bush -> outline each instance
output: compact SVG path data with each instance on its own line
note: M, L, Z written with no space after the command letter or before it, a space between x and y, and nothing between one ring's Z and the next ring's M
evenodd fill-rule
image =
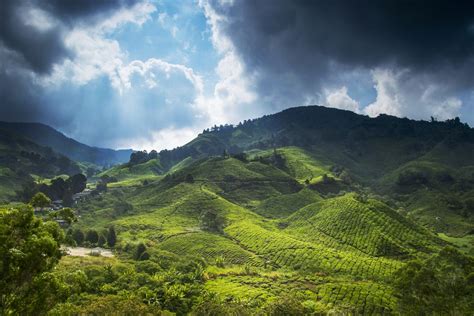
M107 233L107 243L109 247L113 248L115 246L117 238L116 239L116 235L115 228L112 226L110 226Z
M76 243L78 245L82 245L85 239L84 233L79 229L75 229L72 233L72 237Z
M97 231L93 230L89 230L86 235L85 240L91 244L93 245L97 244L99 239L99 235L98 235Z

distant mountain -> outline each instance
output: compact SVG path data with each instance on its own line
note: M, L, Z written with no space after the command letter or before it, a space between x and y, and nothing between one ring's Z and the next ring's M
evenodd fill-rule
M15 197L15 192L21 189L24 184L32 182L36 176L37 179L46 178L52 178L61 175L73 175L81 172L80 166L75 162L64 156L55 152L50 148L41 146L17 134L0 129L0 202L6 201Z
M133 151L131 149L123 150L115 150L88 146L68 137L51 127L40 123L1 122L0 123L0 130L9 131L27 138L40 145L50 147L55 151L64 155L71 159L81 162L87 162L103 166L108 166L121 163L128 161L130 155Z

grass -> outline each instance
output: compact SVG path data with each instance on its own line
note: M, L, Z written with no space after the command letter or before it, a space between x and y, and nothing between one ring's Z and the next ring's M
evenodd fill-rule
M144 180L151 177L152 178L163 173L163 168L160 163L158 159L152 159L144 163L140 164L131 166L124 164L113 167L97 175L99 177L107 176L114 177L120 181L133 179Z

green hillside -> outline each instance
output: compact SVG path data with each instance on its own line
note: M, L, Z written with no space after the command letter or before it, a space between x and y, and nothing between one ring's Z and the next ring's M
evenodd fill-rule
M311 183L323 195L337 193L341 191L367 190L389 201L395 207L402 210L419 223L438 232L463 237L474 229L474 209L472 203L474 196L474 171L472 163L474 154L474 130L456 119L439 122L416 121L384 115L372 118L345 111L317 106L308 106L288 109L279 113L252 120L247 120L235 126L225 125L206 130L190 143L170 151L164 150L159 153L162 165L167 169L184 159L198 160L204 157L219 156L225 151L232 155L244 152L249 160L261 161L274 166L291 176L300 183Z
M123 186L112 188L98 199L93 199L78 206L82 217L77 227L85 230L93 228L99 231L112 224L119 233L119 249L124 259L133 257L137 244L145 244L151 262L173 260L177 262L200 260L204 266L203 291L217 295L217 300L247 303L254 309L265 309L286 297L296 295L308 312L349 311L364 313L380 313L397 312L399 306L394 280L398 270L410 260L430 258L448 244L431 232L403 216L383 202L354 193L341 193L333 197L321 195L315 188L313 182L305 183L306 176L319 169L336 178L329 167L307 154L298 166L295 156L305 153L295 148L282 148L277 151L287 155L289 163L280 168L262 158L271 155L268 151L258 152L253 159L243 161L230 157L215 157L198 160L175 169L160 180L133 187ZM127 201L131 206L126 213L117 213L116 200Z
M446 122L419 122L383 116L373 119L348 112L317 107L302 107L246 122L235 127L226 126L205 132L183 147L158 153L158 158L133 161L112 167L98 175L97 190L73 205L78 220L65 230L64 243L75 246L110 248L115 256L65 256L48 275L57 294L49 314L60 315L71 313L111 314L120 306L121 310L144 314L211 315L399 314L426 315L441 311L445 314L468 315L473 307L474 239L473 202L472 129L454 120Z
M158 179L163 172L163 168L160 163L158 159L152 159L144 163L136 165L124 164L115 166L103 172L98 174L97 177L107 177L114 178L114 183L111 183L111 186L116 186L135 185L140 184L144 181L152 181Z
M9 132L0 129L0 201L7 201L13 199L16 191L20 190L24 184L38 180L42 181L46 179L65 174L72 175L81 172L80 165L46 147L41 146L16 134Z

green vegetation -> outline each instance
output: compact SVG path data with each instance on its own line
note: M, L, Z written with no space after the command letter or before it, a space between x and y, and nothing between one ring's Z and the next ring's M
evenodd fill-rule
M47 246L47 255L34 260L47 260L30 277L37 281L3 289L2 297L10 297L9 312L60 315L93 314L265 315L338 314L392 314L415 315L443 314L468 315L473 309L473 241L474 191L472 158L474 138L472 130L456 121L438 122L418 122L384 116L373 119L343 111L309 107L298 108L233 126L215 126L184 146L173 150L133 153L129 162L104 170L87 183L90 192L73 203L71 208L64 207L33 216L31 209L22 212L20 203L7 205L0 219L0 235L7 241L2 251L6 256L0 269L9 265L13 274L28 268L27 253L38 256L36 250ZM63 191L80 193L86 186L84 176L46 177L35 176L35 188L42 187L55 199ZM59 242L72 246L107 248L112 257L85 249L89 256L60 256ZM51 202L41 194L27 188L23 191L34 196L31 205L42 208ZM53 221L66 220L65 237ZM6 179L13 177L10 167L1 167ZM9 260L12 255L18 255L18 261ZM26 306L19 306L20 300L25 300ZM25 246L39 242L38 247ZM14 232L19 238L9 238ZM26 298L34 289L38 292Z
M43 222L34 216L31 208L25 207L20 209L0 209L0 267L1 271L0 286L0 313L5 314L41 314L53 307L55 303L62 298L62 286L58 279L51 271L61 257L60 244L64 235L55 222Z
M44 193L40 192L38 192L32 197L30 201L30 205L36 208L36 207L41 208L47 207L51 205L51 199L47 197Z

